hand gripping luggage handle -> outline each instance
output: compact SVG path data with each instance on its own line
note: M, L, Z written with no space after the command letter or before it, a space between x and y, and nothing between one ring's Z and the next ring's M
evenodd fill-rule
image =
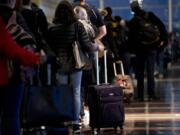
M114 62L113 63L114 75L117 76L117 74L116 63L121 65L120 66L122 76L125 76L123 64L121 60L118 61Z
M108 83L107 79L108 81L107 75L107 50L105 50L104 53L104 70L105 80L105 84L109 84ZM98 51L96 53L96 73L97 85L100 85L99 76L99 64Z

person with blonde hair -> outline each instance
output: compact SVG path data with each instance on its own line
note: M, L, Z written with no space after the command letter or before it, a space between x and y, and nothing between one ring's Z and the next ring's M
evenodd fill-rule
M76 6L74 9L74 11L78 19L78 21L80 21L83 25L91 41L94 42L96 35L96 31L95 31L91 22L87 13L86 9L80 6Z

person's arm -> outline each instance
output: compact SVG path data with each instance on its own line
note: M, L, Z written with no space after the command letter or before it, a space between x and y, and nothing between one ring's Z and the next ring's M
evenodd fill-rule
M102 16L97 8L93 7L91 7L93 11L94 15L95 14L96 19L95 23L94 20L90 20L93 22L94 22L94 24L97 28L98 29L98 33L96 37L96 40L101 40L107 33L106 27L103 19Z
M166 44L167 44L168 40L168 33L164 24L160 19L160 18L155 15L155 14L151 12L149 13L151 18L150 18L153 22L155 24L158 26L160 33L160 39L161 41L160 46L162 46Z
M101 39L107 34L107 31L106 26L102 17L98 10L95 10L97 15L97 25L96 25L98 29L98 35L97 33L96 39L100 40Z
M20 45L19 45L12 39L11 35L7 32L4 24L1 18L0 19L0 55L4 57L10 58L11 59L16 60L21 64L29 66L33 66L34 65L39 64L40 60L39 56L35 55L34 53L30 52L25 49L20 47Z
M99 40L103 38L107 33L106 26L104 25L100 27L98 27L98 35L96 37L97 40Z
M100 47L96 44L92 44L92 43L89 38L87 32L86 33L84 26L83 28L83 23L82 25L79 21L76 26L76 29L74 30L78 30L78 37L77 37L79 40L80 44L82 48L83 49L87 51L88 52L99 51L97 50L101 49L103 48L98 48Z

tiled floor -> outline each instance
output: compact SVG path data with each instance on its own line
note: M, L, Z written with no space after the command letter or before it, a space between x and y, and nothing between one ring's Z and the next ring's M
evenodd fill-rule
M157 79L156 82L156 91L160 98L160 100L149 102L145 101L140 103L135 101L129 105L126 105L125 110L126 114L125 119L125 124L123 134L119 129L116 133L112 128L106 129L102 129L100 133L97 134L100 135L180 135L180 66L176 65L172 65L167 72L169 76L163 79ZM88 125L88 112L86 109L86 114L84 124L83 126L81 135L88 135L92 134L92 133Z

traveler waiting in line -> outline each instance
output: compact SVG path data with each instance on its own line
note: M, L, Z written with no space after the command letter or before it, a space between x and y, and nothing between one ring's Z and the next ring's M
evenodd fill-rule
M19 63L27 66L31 66L38 65L40 61L39 56L32 53L20 47L20 45L13 41L12 37L10 35L6 30L3 20L0 17L0 56L1 54L0 61L0 100L1 120L1 128L0 126L1 131L1 135L20 135L20 126L19 113L22 96L22 94L21 89L12 89L10 84L9 83L9 77L10 71L8 67L8 60L13 60Z
M90 4L85 0L74 0L74 1L73 5L75 9L77 7L75 6L80 6L84 8L86 11L91 24L92 24L95 32L95 39L92 39L96 41L102 40L102 39L106 34L107 33L105 23L104 25L104 21L102 17L102 16L99 11L96 7ZM87 90L86 92L88 86L96 83L95 75L96 76L95 66L94 62L95 60L92 56L92 69L86 70L83 71L82 80L82 90L81 88L82 93L82 97L86 96L85 97L85 101L86 100L87 92ZM81 117L83 117L84 116L83 107L81 110Z
M75 62L73 54L73 50L72 46L77 37L79 42L82 49L82 51L88 52L92 51L96 51L100 49L102 49L95 45L92 49L92 45L84 28L82 23L79 22L76 17L72 6L68 1L64 0L58 4L58 5L55 11L54 19L53 20L53 24L49 26L48 33L48 43L51 49L55 52L57 59L57 84L68 84L72 85L73 89L74 102L76 119L79 123L80 110L81 106L81 96L80 92L81 86L82 70L84 69L76 69L75 66ZM80 131L79 128L79 124L73 126L74 130L75 133Z
M80 21L83 25L87 33L89 38L92 43L92 44L96 44L95 41L96 33L90 20L86 10L84 7L80 6L75 6L74 9L74 11L78 19L78 21ZM87 99L87 88L83 87L89 85L85 83L89 83L86 78L85 80L86 77L87 79L86 72L87 74L88 70L91 70L91 68L89 69L87 69L83 71L83 75L82 79L81 96L81 110L80 114L81 118L80 116L81 121L83 121L83 118L85 114L84 111L84 105L86 105L86 103L85 103ZM95 53L93 52L88 54L91 62L91 64L93 64L94 58ZM84 79L83 77L85 77Z
M36 42L36 46L38 51L40 51L45 54L45 60L50 61L52 60L52 57L54 54L49 47L49 46L47 43L47 38L48 24L47 19L42 9L38 8L39 7L32 6L32 0L22 0L22 5L20 9L20 12L24 18L27 25L33 35L34 38ZM45 83L47 79L47 77L45 73L47 72L46 69L46 67L47 63L44 63L44 64L40 66L40 71L39 76L41 80L42 83Z
M114 19L112 15L113 11L111 7L106 7L103 9L107 11L106 17L105 15L104 18L104 22L107 30L107 34L103 37L102 41L105 46L107 50L107 68L109 72L108 73L108 82L111 83L114 77L113 66L113 60L115 56L117 59L116 55L117 57L116 53L117 54L116 52L118 51L116 47L115 46L113 36L112 21L113 23ZM103 84L104 80L104 67L103 69L104 63L104 58L102 58L104 57L100 58L100 68L101 66L100 73L100 80Z
M24 71L22 67L18 61L12 61L10 62L11 68L11 76L9 76L8 83L6 89L7 93L5 92L1 95L6 98L4 99L2 97L2 102L7 102L7 104L1 104L4 105L8 105L6 106L8 107L4 106L2 115L2 129L3 135L8 135L12 134L15 135L19 135L20 129L19 118L20 108L23 96L24 88L24 75L22 76L23 71ZM0 15L6 27L13 37L16 41L21 47L27 47L33 49L34 49L34 43L35 43L31 35L29 34L31 33L28 28L23 18L20 13L15 11L14 7L16 4L16 0L2 0L4 1L0 1ZM19 30L15 28L15 26L21 26L17 28L23 28L19 31L13 31L15 30ZM7 26L12 23L13 23L13 27L7 27ZM16 36L20 34L21 36L17 39ZM29 38L19 38L24 36ZM28 61L26 62L31 61L28 57ZM10 98L6 99L7 98L8 95L9 97ZM4 39L2 38L2 40L6 40ZM3 96L6 94L7 96ZM4 100L6 100L7 101L3 101ZM2 74L1 75L3 78ZM14 93L9 93L12 92Z
M114 18L113 27L113 37L114 43L117 49L118 57L117 59L120 60L122 60L124 67L124 71L126 75L130 75L130 55L128 47L128 34L129 30L127 24L128 22L124 20L124 19L119 16L115 16Z
M98 31L96 38L96 39L101 40L103 36L104 37L106 34L106 28L103 21L102 17L98 9L94 6L93 6L86 2L86 0L74 0L74 6L79 5L83 7L88 10L87 13L88 11L88 15L90 19L91 23L97 27Z
M147 92L149 100L157 99L157 95L155 95L155 84L154 75L156 56L157 50L165 45L167 41L167 33L164 25L161 21L155 14L151 12L147 12L141 8L138 2L139 1L134 1L130 4L131 8L131 9L134 13L134 17L130 20L129 25L129 31L130 29L129 36L130 46L132 50L136 55L136 67L137 87L137 92L138 100L140 101L144 101L144 70L146 67L147 75ZM147 35L145 34L148 33Z
M46 17L42 9L41 9L37 7L32 7L32 0L22 0L22 5L20 11L25 20L25 21L28 26L30 30L34 36L39 46L44 47L42 46L46 43L43 43L42 38L45 39L46 37L48 26L47 18Z

